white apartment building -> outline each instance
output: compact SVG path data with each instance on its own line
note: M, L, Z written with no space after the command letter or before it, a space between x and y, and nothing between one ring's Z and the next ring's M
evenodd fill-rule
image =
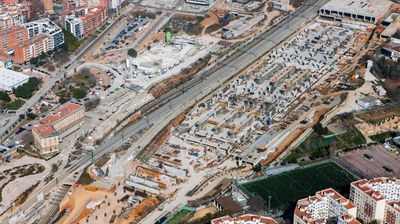
M357 211L357 207L347 199L331 188L329 188L318 192L313 196L299 200L297 203L294 214L294 224L301 224L318 223L322 224L326 222L329 218L337 217L337 218L341 217L341 223L354 223L360 223L356 220L350 217L356 217Z
M400 180L396 179L389 178L383 177L379 177L381 178L376 178L370 181L365 179L357 181L351 183L350 200L358 207L357 213L357 217L361 219L365 222L369 222L373 220L377 220L379 222L384 222L388 216L387 220L392 220L390 213L394 209L386 208L392 204L395 209L393 202L400 202ZM385 222L386 223L396 224L399 222Z
M113 9L114 10L115 10L121 6L124 1L125 0L110 0L110 3L109 8Z
M78 18L77 18L73 15L67 15L65 18L65 29L75 36L75 37L79 39L83 38L84 31L82 19Z
M360 223L356 218L349 214L346 214L342 215L338 217L337 224L360 224Z
M49 49L51 50L55 48L56 48L64 43L64 35L61 28L57 26L54 22L47 18L44 19L36 20L35 21L23 24L24 27L28 29L28 34L29 38L32 38L39 35L40 34L44 34L50 37Z
M396 202L392 201L393 202L388 202L385 208L385 215L384 224L396 224L400 223L400 202Z
M225 216L213 219L212 221L211 219L211 224L277 224L277 222L273 219L269 217L267 217L256 215L249 214L245 214L234 218L233 218L229 216Z
M7 14L1 11L0 12L0 30L8 28L13 26L20 25L24 23L26 19L24 15L18 14L10 14L12 13Z

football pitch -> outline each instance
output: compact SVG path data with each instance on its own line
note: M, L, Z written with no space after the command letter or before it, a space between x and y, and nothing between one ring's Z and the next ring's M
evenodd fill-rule
M309 196L314 195L316 191L322 190L328 188L332 188L336 189L348 186L351 182L357 180L354 176L333 162L329 162L320 164L305 168L301 168L284 173L264 178L264 179L242 184L241 187L249 194L260 195L268 204L268 197L271 196L271 208L277 208L285 204L290 203Z

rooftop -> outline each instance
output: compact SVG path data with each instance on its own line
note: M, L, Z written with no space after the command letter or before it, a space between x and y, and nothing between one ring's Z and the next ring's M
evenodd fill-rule
M389 9L392 3L390 1L386 0L332 0L320 8L330 10L344 12L360 15L375 17L378 17L382 13Z
M251 224L277 224L277 223L274 219L267 217L249 214L246 214L235 218L233 218L229 216L225 216L221 217L211 220L211 224L244 224L242 223Z
M237 202L230 196L226 196L219 198L215 201L225 210L231 211L233 213L237 213L243 210L243 209L238 202Z
M341 222L339 223L347 222L345 223L352 224L361 224L361 222L360 222L355 218L349 214L345 214L338 217L340 218L338 218Z
M312 206L316 203L325 201L329 203L330 203L329 198L335 201L348 211L348 210L356 208L354 204L353 204L347 199L333 189L329 188L324 190L316 192L315 196L309 196L308 198L300 199L297 204L294 212L296 216L302 219L307 222L317 222L322 221L324 220L313 216L312 210L313 210ZM327 210L328 212L328 207Z
M17 72L4 68L0 68L0 89L5 89L8 87L12 87L17 84L27 80L30 78L27 75Z
M56 122L60 120L66 116L82 108L82 106L77 104L71 103L67 103L60 108L54 112L48 115L40 120L38 125L35 125L34 128L42 137L46 137L57 133L57 129L56 131L53 126Z
M13 26L7 29L0 30L0 36L7 35L14 32L23 31L25 30L25 28L21 26Z
M376 187L381 185L384 184L391 184L400 185L400 181L398 180L393 178L379 177L380 178L375 178L371 181L364 179L353 182L351 185L356 187L362 191L373 199L377 201L383 200L385 199L383 195L381 193Z
M49 37L43 34L41 34L39 35L34 37L30 39L29 39L23 43L19 45L15 46L16 47L27 47L33 44L37 44L39 42L43 41L45 39L49 38Z
M60 27L55 24L54 22L47 18L45 18L43 19L37 20L23 24L23 26L29 29L29 28L36 27L40 27L40 33L51 33L54 31L60 32L62 31Z
M386 203L389 204L387 205L398 211L399 213L400 211L400 202L391 201L391 202Z

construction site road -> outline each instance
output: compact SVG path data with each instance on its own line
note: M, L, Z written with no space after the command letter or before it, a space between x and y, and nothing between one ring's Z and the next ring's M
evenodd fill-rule
M191 107L194 103L203 98L222 85L228 80L233 77L273 48L299 30L318 15L318 9L330 0L322 0L316 1L314 0L301 7L294 13L262 35L240 49L222 63L211 69L200 77L200 82L190 88L187 85L182 92L182 88L178 88L167 94L168 97L161 97L150 104L153 105L162 105L137 122L129 126L106 141L93 152L93 159L89 156L85 157L80 160L73 166L63 172L40 190L45 195L49 193L59 184L62 183L72 174L83 169L93 161L114 150L120 146L131 137L137 134L151 125L158 125L159 121L169 119L170 114L181 113L187 108ZM17 212L24 212L36 203L36 195L26 201ZM150 220L155 220L158 216L151 216Z

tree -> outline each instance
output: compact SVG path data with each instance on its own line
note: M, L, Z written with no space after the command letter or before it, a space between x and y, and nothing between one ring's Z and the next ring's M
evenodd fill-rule
M26 131L22 137L21 136L21 140L22 140L24 145L27 146L28 144L28 146L33 144L34 138L33 140L33 135L31 131Z
M37 65L39 62L39 60L36 56L35 58L31 58L30 60L30 64L35 65Z
M37 116L35 114L31 113L27 113L28 120L29 119L34 120Z
M88 110L95 108L99 105L100 101L100 98L99 97L95 97L90 99L84 104L86 111L90 111Z
M255 172L259 172L262 171L262 166L259 164L257 164L257 165L253 167L253 171Z
M75 89L73 92L73 97L77 99L80 99L86 97L87 93L84 89Z
M10 102L11 100L11 99L7 93L3 91L0 91L0 100L6 102Z
M322 124L321 123L317 123L313 128L316 133L320 135L326 135L328 132L327 128L322 126Z
M80 45L80 43L78 39L71 33L64 29L63 28L64 38L64 42L63 46L64 50L71 52L74 52Z
M149 45L146 47L148 51L151 49L151 45Z
M132 48L128 50L128 55L133 58L136 58L137 56L137 51L134 49Z
M48 66L48 71L53 72L55 71L55 67L53 63L50 63Z
M30 77L32 78L29 78L28 82L20 86L15 89L13 89L13 91L16 97L26 98L30 98L32 96L32 92L37 89L39 84L39 80L35 77Z

